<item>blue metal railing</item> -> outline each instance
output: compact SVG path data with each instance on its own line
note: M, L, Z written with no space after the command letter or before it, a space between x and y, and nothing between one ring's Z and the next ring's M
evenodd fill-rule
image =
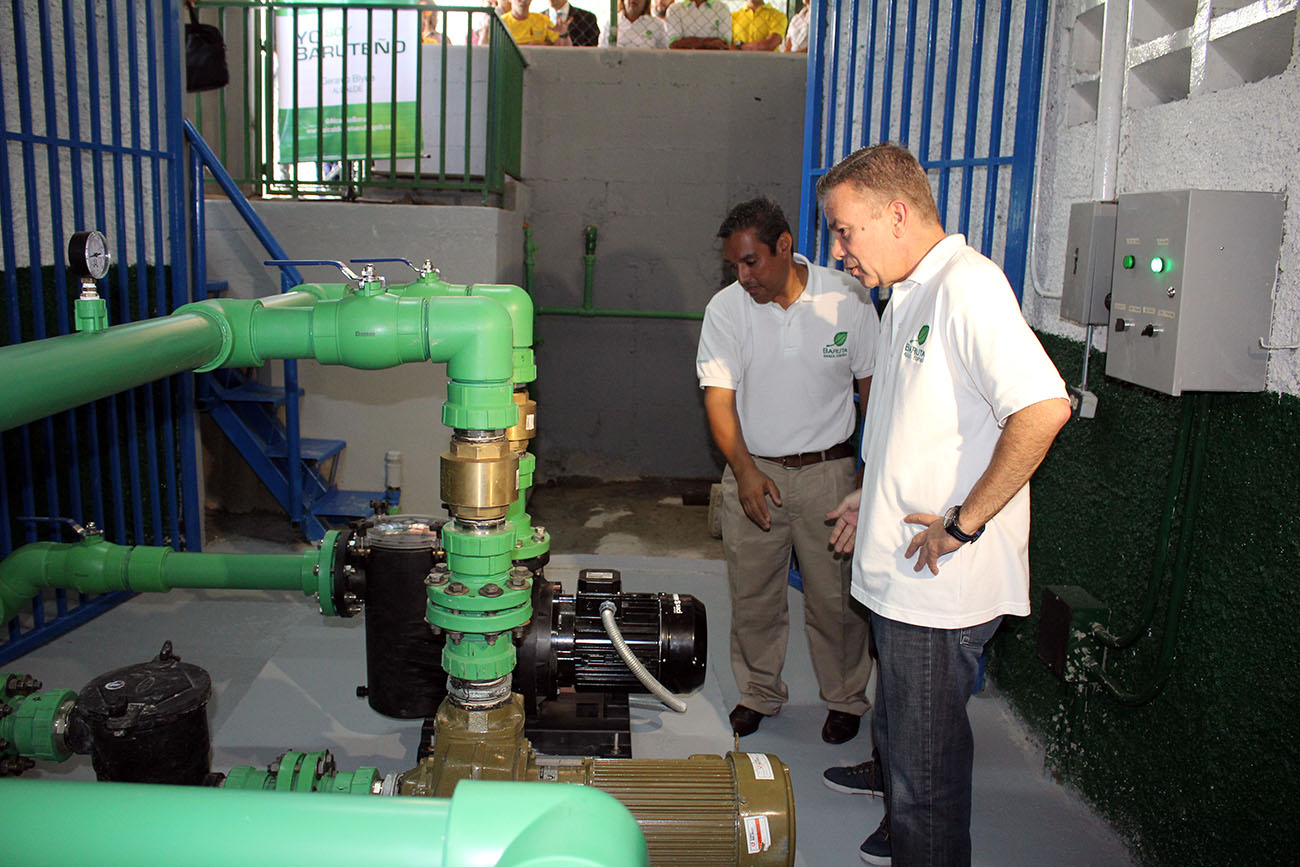
M11 3L11 52L4 53L5 77L13 89L0 93L3 153L0 162L0 342L15 343L70 333L71 286L63 256L70 233L95 227L108 235L114 264L100 284L115 324L167 313L188 299L182 144L181 44L178 0L60 0L38 4ZM183 375L116 395L0 434L0 557L27 541L68 538L56 520L19 520L30 517L96 523L113 542L200 549L192 376ZM7 624L0 638L0 662L9 661L121 601L129 594L117 593L91 598L60 590L35 598L30 610Z
M812 260L825 263L829 257L829 237L818 215L815 181L844 156L862 146L890 139L910 147L933 178L940 216L948 230L962 233L985 254L1000 262L1018 298L1024 282L1048 5L1046 0L975 0L968 6L961 0L830 0L812 5L798 247ZM1015 116L1011 151L1006 153L1005 126L1008 115ZM922 93L915 93L916 63L921 63ZM945 46L939 37L945 25L949 33ZM936 104L943 106L941 119L934 118ZM997 32L989 33L993 15ZM1007 183L1003 167L1011 167ZM953 182L959 190L953 203Z

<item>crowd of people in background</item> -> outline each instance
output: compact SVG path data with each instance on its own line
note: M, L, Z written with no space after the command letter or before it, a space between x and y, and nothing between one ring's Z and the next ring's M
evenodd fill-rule
M693 50L736 50L799 53L807 52L809 7L805 2L792 17L761 0L748 0L734 12L723 0L619 0L616 26L602 32L595 15L564 0L543 0L547 5L545 12L532 12L533 0L486 0L518 44L588 47L616 45L622 48ZM438 11L422 12L422 40L427 44L442 44L447 38L440 32ZM475 29L469 40L474 45L486 44L489 38L490 21Z

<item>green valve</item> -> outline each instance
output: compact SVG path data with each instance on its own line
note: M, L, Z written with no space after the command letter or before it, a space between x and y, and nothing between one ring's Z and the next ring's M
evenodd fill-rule
M1123 256L1122 265L1124 269L1132 269L1135 265L1135 258L1132 254Z
M1152 273L1157 274L1162 273L1166 268L1166 262L1164 258L1158 256L1152 258L1149 266Z

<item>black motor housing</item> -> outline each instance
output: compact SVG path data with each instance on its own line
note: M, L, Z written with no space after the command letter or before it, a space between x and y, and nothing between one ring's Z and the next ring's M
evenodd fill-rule
M211 695L211 680L205 669L180 661L167 640L155 660L117 669L93 679L79 694L72 715L68 741L78 752L91 754L92 764L99 781L202 785L211 768L211 743L206 707Z
M617 570L589 569L580 571L576 595L561 595L559 583L536 581L533 601L535 615L519 648L514 689L524 695L527 709L535 709L540 701L555 698L560 687L572 686L579 692L643 693L648 692L618 655L601 622L600 607L607 599L616 605L615 618L623 638L636 657L659 682L672 692L687 693L704 683L707 654L707 618L704 604L691 595L666 593L635 594L621 592L621 576Z

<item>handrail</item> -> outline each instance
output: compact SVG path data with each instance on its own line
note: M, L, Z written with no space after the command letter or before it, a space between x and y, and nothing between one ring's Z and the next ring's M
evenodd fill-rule
M195 247L192 301L202 301L194 293L206 284L206 256L204 251L205 209L205 196L202 170L207 170L271 258L276 259L290 258L255 211L234 180L191 122L187 118L183 123L184 134L192 153L191 193L193 197ZM287 358L283 362L286 456L290 520L297 522L303 518L302 477L298 373L296 360ZM293 265L281 265L281 291L285 292L304 282L301 274Z

